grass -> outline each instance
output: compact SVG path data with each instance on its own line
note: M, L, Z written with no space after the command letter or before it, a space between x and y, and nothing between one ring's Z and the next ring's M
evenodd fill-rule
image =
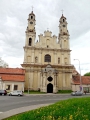
M28 91L23 91L25 92L23 93L32 94L47 94L45 92L35 91L29 91L30 92L28 93Z
M59 89L58 94L62 94L71 93L73 91L71 90L60 90Z
M73 91L69 90L60 90L59 89L58 94L62 94L71 93ZM29 94L47 94L45 92L35 91L32 90L32 92L30 89ZM28 94L28 90L25 91L23 92Z
M3 120L90 120L90 97L86 97L88 98L76 98L65 100L60 101L52 105L46 106L47 107L42 107L38 109L30 111L28 111L24 113L13 116L9 118Z

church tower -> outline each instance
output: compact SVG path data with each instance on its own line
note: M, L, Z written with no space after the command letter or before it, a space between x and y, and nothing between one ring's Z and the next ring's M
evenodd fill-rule
M70 52L71 52L69 44L69 34L67 28L67 23L66 18L62 15L59 22L59 30L58 43L57 41L57 37L56 35L52 35L52 32L48 30L44 31L44 34L42 34L38 35L39 39L36 43L35 41L36 37L35 25L36 21L35 19L35 15L32 10L32 12L29 14L28 21L28 25L26 31L26 37L24 49L24 60L23 64L21 64L22 66L25 70L25 90L33 90L37 91L38 90L42 92L51 93L57 93L59 89L60 90L71 90L71 85L72 73L73 65L71 65L70 58Z
M63 15L62 13L62 15L59 22L60 22L59 25L59 37L58 35L59 41L57 42L59 42L61 49L69 49L70 45L69 47L69 33L67 28L67 24L68 24L65 17Z
M35 17L35 13L34 15L33 11L29 14L28 21L28 25L26 31L26 41L25 46L34 46L35 42L36 35L35 26L35 21L36 23Z

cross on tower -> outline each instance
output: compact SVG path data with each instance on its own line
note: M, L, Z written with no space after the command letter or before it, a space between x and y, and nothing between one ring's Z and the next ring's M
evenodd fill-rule
M32 6L31 6L32 8L32 12L34 7Z
M62 15L64 10L60 10L62 11Z
M49 29L50 28L47 28L47 32Z

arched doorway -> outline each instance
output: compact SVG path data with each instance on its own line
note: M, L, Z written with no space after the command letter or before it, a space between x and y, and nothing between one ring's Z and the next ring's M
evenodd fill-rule
M53 93L53 86L50 82L47 86L47 93Z

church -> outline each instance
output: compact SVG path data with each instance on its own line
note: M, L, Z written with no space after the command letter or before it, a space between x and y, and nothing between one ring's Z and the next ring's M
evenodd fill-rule
M59 89L60 90L71 90L72 88L72 84L71 86L72 81L72 77L73 65L71 65L70 56L70 54L71 50L70 49L69 32L67 28L67 24L66 17L62 14L59 21L59 26L58 37L54 35L52 35L52 32L48 30L43 32L45 33L43 34L38 35L39 39L36 43L35 40L36 42L36 28L35 30L36 20L35 15L33 11L29 14L27 21L28 19L28 23L26 31L25 30L26 36L24 50L24 59L23 64L20 65L25 69L25 90L32 90L44 92L49 93L57 93Z

